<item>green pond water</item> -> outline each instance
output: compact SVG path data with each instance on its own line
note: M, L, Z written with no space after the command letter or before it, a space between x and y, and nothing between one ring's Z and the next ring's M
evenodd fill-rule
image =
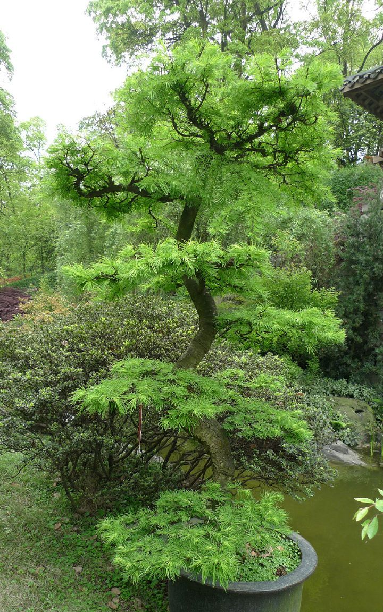
M286 498L284 506L291 516L291 523L294 530L299 532L314 546L319 558L318 568L305 584L303 591L302 612L383 612L383 514L380 522L379 534L372 540L367 542L361 540L360 525L351 519L360 505L353 497L369 497L375 498L378 493L377 488L383 489L383 469L375 467L367 468L343 466L337 466L338 478L332 487L325 486L311 498L303 502L299 502Z

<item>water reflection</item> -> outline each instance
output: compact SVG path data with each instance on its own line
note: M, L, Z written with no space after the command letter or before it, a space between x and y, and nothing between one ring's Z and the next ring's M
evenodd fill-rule
M287 498L284 504L292 519L292 527L310 541L318 553L319 563L317 570L304 586L302 612L383 612L383 515L381 520L379 533L372 541L362 542L360 534L360 525L352 521L352 516L361 504L354 501L354 497L375 497L378 493L377 488L383 488L383 470L379 468L368 468L337 466L339 476L333 487L324 487L312 498L301 503Z

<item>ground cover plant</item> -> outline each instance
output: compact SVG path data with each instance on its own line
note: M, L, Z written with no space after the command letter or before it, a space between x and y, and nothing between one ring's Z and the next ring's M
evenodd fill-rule
M135 612L142 610L161 612L166 610L160 588L155 592L149 583L141 593L129 585L117 569L111 566L105 547L98 538L95 519L73 515L67 502L51 478L39 470L23 466L22 457L16 453L3 453L0 458L0 473L1 477L0 540L1 553L0 566L0 610L15 612L98 612L117 609L123 612Z

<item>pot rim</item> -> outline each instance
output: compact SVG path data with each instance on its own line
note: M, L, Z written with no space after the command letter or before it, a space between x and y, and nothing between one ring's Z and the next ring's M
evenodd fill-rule
M274 581L242 582L229 582L227 588L222 587L219 583L214 584L209 578L202 582L202 575L195 576L181 569L181 576L190 580L201 583L216 589L229 592L244 593L270 593L285 590L302 583L313 573L317 566L318 560L317 554L311 544L298 533L294 532L288 536L292 540L297 543L300 549L302 558L299 566L291 572L281 577Z

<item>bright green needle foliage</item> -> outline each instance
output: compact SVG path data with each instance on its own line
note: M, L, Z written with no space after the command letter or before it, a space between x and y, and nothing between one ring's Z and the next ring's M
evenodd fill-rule
M335 317L334 311L337 301L337 294L332 290L313 290L311 275L306 269L274 269L270 267L263 269L263 274L254 275L247 287L247 293L243 292L243 303L233 305L229 300L223 303L219 312L221 329L226 330L226 337L236 344L257 350L263 353L287 354L302 365L314 357L322 347L344 344L345 335L341 320Z
M52 154L48 164L54 171L56 186L60 193L80 205L92 205L102 209L108 216L138 208L146 210L155 203L176 202L203 205L212 211L233 206L233 200L250 197L253 189L257 194L258 174L267 198L267 181L272 186L279 185L280 197L306 201L324 187L318 179L331 164L333 154L328 144L330 136L327 121L329 113L322 101L322 93L339 83L339 75L333 68L314 61L307 67L293 70L289 59L263 55L248 59L244 67L245 78L233 68L231 55L221 53L216 45L193 40L170 51L157 54L147 72L139 71L127 79L117 95L113 134L71 136L64 132L51 149Z
M117 545L121 541L116 560L135 581L146 575L177 575L182 567L225 582L242 574L235 571L237 555L246 557L248 542L251 557L267 558L269 547L279 548L268 540L269 530L281 524L269 516L277 516L276 499L271 495L257 506L248 493L233 499L228 491L235 477L243 481L257 473L261 454L269 458L268 474L281 464L288 472L288 458L298 453L300 467L310 455L311 433L296 405L286 407L276 391L264 397L255 391L262 381L252 381L238 370L205 377L195 373L216 340L219 327L216 297L230 296L233 304L273 307L272 298L287 320L290 304L284 307L275 290L260 281L272 270L268 253L258 248L258 233L265 212L293 204L313 203L328 193L324 179L333 162L329 110L323 102L324 94L341 83L339 70L313 58L298 65L283 45L262 44L255 34L280 21L281 2L265 12L245 1L240 12L253 17L241 29L237 3L213 1L205 23L195 2L99 1L91 3L90 10L108 36L118 59L142 47L151 51L145 66L130 75L115 96L116 105L102 128L90 124L79 134L62 133L54 144L48 161L55 192L79 206L96 208L109 218L133 212L135 216L150 218L155 231L148 245L127 246L116 260L104 260L87 269L78 266L70 272L83 287L104 297L114 297L138 289L174 293L181 285L186 291L198 314L198 329L176 364L130 359L115 365L110 379L73 395L86 411L109 417L117 412L125 416L141 437L142 413L148 425L160 426L167 434L167 446L157 447L170 463L173 445L182 440L191 453L184 463L187 486L195 486L198 466L204 460L203 478L210 478L222 487L200 495L182 491L173 498L188 507L179 520L171 496L160 498L159 514L144 511L128 520L129 530L121 518L109 532ZM315 325L330 304L324 297L313 293L311 318L306 325L313 337ZM306 322L294 327L296 318L306 316L296 308L291 321L294 349ZM324 328L308 345L314 353L327 338ZM337 338L338 323L329 311L332 339ZM268 536L260 542L255 536L265 527ZM201 515L195 531L187 522ZM185 28L176 24L186 16L190 21ZM157 534L156 520L167 529ZM255 579L264 579L262 572L253 571ZM145 455L145 430L140 454ZM253 54L256 42L263 52ZM268 380L275 390L280 381ZM301 469L298 486L305 480Z
M202 376L191 370L179 370L173 364L147 359L129 359L115 364L112 369L112 377L92 387L76 391L73 395L73 400L81 403L84 409L92 413L100 413L107 416L110 411L116 410L123 414L136 413L139 407L157 413L165 429L190 429L196 426L201 418L211 418L221 416L223 427L234 436L248 441L269 438L283 438L287 443L302 444L311 439L311 433L299 410L284 411L279 409L270 403L251 397L252 390L274 381L255 380L251 383L245 381L245 373L240 370L225 370L214 377Z
M255 348L265 353L270 352L290 355L297 361L303 364L317 353L320 348L344 343L345 334L341 327L342 321L334 316L334 312L310 307L296 311L277 308L268 305L262 306L255 304L223 313L221 325L229 327L227 337L232 341L243 346Z
M78 265L67 269L68 274L85 290L95 291L103 297L116 297L139 287L146 289L161 289L173 291L181 286L184 277L201 276L212 291L217 292L241 290L245 293L255 272L269 267L267 252L254 246L232 245L225 249L217 242L211 241L200 243L193 241L180 244L176 240L169 238L154 247L144 244L136 248L129 245L120 254L117 260L103 260L88 268Z
M146 577L175 579L183 569L195 575L201 574L203 580L209 579L226 587L230 581L247 580L276 580L280 571L289 572L300 563L299 550L285 538L290 533L285 512L278 507L282 497L277 494L265 494L260 501L255 501L250 492L242 489L238 491L233 487L227 492L214 483L201 492L189 491L166 492L158 499L154 511L144 510L101 522L100 530L103 538L115 547L114 563L122 567L128 577L136 582Z

